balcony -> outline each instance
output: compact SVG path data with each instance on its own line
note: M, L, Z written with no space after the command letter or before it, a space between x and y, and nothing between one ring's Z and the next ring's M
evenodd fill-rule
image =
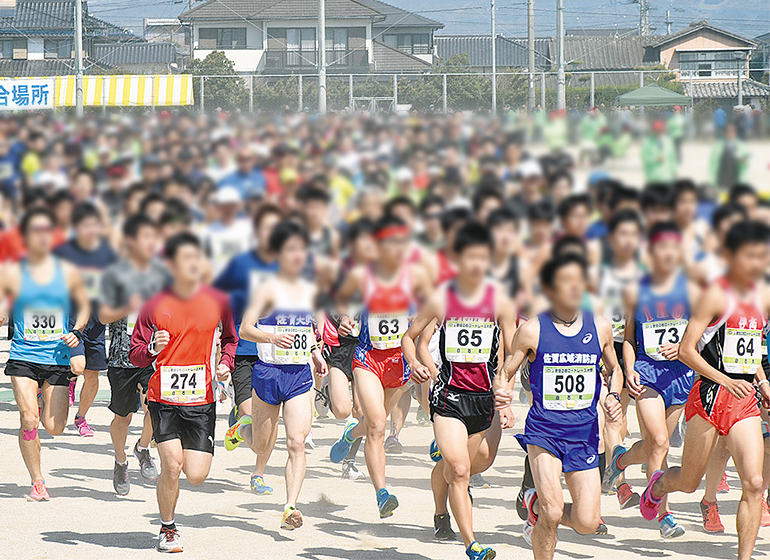
M318 65L318 52L314 50L269 50L265 51L265 71L277 73L308 73L317 71ZM368 52L364 49L326 49L327 72L336 72L368 71Z

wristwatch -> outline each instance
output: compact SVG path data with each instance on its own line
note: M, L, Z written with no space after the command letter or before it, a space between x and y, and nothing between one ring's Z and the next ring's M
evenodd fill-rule
M75 335L78 340L81 341L82 341L83 337L83 332L78 329L72 329L70 332Z

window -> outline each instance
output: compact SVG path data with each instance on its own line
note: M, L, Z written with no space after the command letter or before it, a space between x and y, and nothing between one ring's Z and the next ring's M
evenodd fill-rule
M399 34L385 35L384 40L385 44L398 49L404 52L415 55L420 54L430 54L431 49L430 40L430 34L426 33L418 34Z
M0 40L0 58L5 59L9 59L13 58L13 40Z
M44 58L49 59L68 59L73 57L72 48L72 41L67 39L63 40L53 39L44 39Z
M697 76L701 77L724 76L737 76L739 66L745 74L745 56L743 60L737 59L734 51L704 51L702 52L683 52L679 53L680 68L684 76Z
M21 38L19 39L8 39L0 40L0 59L27 59L27 38Z
M199 31L199 38L198 49L221 49L225 50L242 49L247 48L246 37L246 28L201 28Z

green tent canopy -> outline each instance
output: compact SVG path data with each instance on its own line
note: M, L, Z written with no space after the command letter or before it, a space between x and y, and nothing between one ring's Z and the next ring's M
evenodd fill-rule
M662 87L655 83L651 83L642 87L617 97L617 101L619 105L627 106L646 107L662 107L680 105L691 105L692 101L691 97L684 95Z

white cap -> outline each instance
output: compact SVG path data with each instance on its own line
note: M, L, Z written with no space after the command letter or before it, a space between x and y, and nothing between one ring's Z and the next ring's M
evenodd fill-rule
M400 183L401 182L410 182L414 180L414 175L412 171L407 167L399 167L395 173L395 180Z
M233 187L222 187L213 195L212 201L217 204L238 204L242 202L242 197L239 191Z
M522 161L517 170L519 175L522 179L539 177L543 177L543 172L539 162L532 158Z

